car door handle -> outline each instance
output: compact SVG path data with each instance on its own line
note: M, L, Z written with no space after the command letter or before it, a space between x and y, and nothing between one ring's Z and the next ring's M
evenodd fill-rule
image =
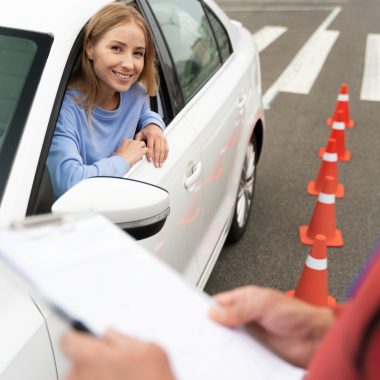
M192 166L191 173L185 178L184 185L186 189L188 189L192 187L197 181L200 178L202 170L202 164L203 163L199 162Z
M239 110L243 108L245 106L246 100L246 96L245 94L241 94L238 99L237 104L237 106Z

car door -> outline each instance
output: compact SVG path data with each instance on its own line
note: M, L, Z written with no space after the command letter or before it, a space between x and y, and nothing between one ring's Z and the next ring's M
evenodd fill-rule
M18 29L0 27L0 226L9 223L9 219L19 217L15 210L20 202L22 208L23 200L19 193L9 190L11 181L16 181L14 177L16 156L22 140L26 135L25 126L43 69L49 53L53 38L47 35ZM11 280L10 276L3 264L0 264L0 378L4 380L27 379L57 379L57 374L48 332L44 317L32 299L23 288L17 288ZM17 187L22 190L26 187L25 183L18 180ZM19 172L20 176L24 178L28 167L23 166L23 171Z
M183 106L183 101L169 51L161 33L163 20L170 15L164 13L151 2L149 6L145 1L136 1L149 23L156 45L160 71L160 92L158 98L158 109L166 123L165 133L169 147L169 155L163 166L159 170L145 160L135 165L128 173L127 177L161 186L169 192L170 198L170 213L162 230L157 234L149 238L139 241L140 244L181 273L190 283L195 284L199 280L200 272L196 254L196 248L200 238L201 218L201 209L203 172L200 142L196 131L187 119L187 111Z
M229 227L229 219L235 207L236 195L242 160L249 137L247 133L245 109L250 83L247 73L250 72L249 65L233 52L226 30L216 15L206 6L201 7L201 2L194 2L191 16L197 21L198 27L194 21L192 31L194 36L197 30L196 45L201 46L196 49L192 48L198 61L203 61L203 69L197 73L198 82L193 79L188 89L189 107L188 116L201 141L204 176L202 205L203 212L200 244L198 248L198 260L201 268L204 272L209 263L212 267L211 259L214 252L219 253ZM210 65L214 70L209 69Z
M199 137L201 145L203 178L202 187L202 201L201 236L196 248L200 269L204 270L213 252L219 249L228 226L228 220L234 207L242 157L244 150L239 144L244 137L242 133L245 123L245 105L249 84L245 74L248 70L247 62L240 62L232 50L228 35L223 25L214 13L200 1L160 0L150 0L151 5L160 21L163 33L171 52L183 94L187 118Z
M145 160L134 166L126 176L130 178L143 181L157 185L167 190L170 195L170 213L162 230L157 234L149 238L139 241L139 243L155 255L162 259L181 273L192 283L196 283L200 275L195 252L195 248L199 239L200 227L201 188L200 184L202 175L200 144L196 134L191 125L187 122L184 114L180 114L167 126L166 135L170 151L167 159L161 168L156 168Z

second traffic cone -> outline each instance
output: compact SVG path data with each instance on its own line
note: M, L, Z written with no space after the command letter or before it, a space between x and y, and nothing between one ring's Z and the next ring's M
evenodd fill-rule
M321 192L322 184L326 176L331 176L335 179L336 185L335 183L336 188L335 195L338 198L344 198L344 186L338 182L338 157L336 147L336 139L330 138L327 145L326 150L322 157L322 162L317 176L315 181L308 181L307 191L309 195L317 195Z
M304 244L312 245L317 234L322 234L326 236L326 245L338 247L343 245L343 238L340 230L336 228L335 213L335 192L336 182L334 178L328 175L323 182L321 191L310 222L309 225L303 225L299 227L300 241Z
M339 109L333 122L329 138L333 138L336 140L338 159L341 161L350 161L351 153L346 149L345 142L345 123L343 119L343 112ZM319 151L319 155L321 158L326 150L323 146Z
M335 298L328 295L328 283L327 260L326 239L325 235L317 234L313 245L306 260L304 268L295 291L294 290L287 292L287 294L303 300L317 306L334 306L336 302Z
M342 110L342 111L344 115L344 121L346 124L346 128L350 128L354 127L354 121L350 119L349 104L349 100L348 85L346 84L342 84L341 87L340 92L338 95L334 113L332 117L327 119L327 123L330 127L332 125L335 118L338 110Z

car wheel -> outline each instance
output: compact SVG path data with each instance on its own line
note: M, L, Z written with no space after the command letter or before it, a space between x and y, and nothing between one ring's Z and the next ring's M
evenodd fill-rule
M229 233L227 238L227 242L234 243L238 241L244 234L248 223L251 210L254 193L254 189L256 180L257 146L255 135L253 135L251 140L247 147L244 161L237 195L235 208L232 222Z

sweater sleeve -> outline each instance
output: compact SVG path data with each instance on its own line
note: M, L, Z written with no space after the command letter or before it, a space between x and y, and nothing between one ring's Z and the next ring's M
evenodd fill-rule
M144 101L137 129L138 131L146 127L146 126L150 124L154 124L158 126L163 130L165 129L165 125L163 121L163 120L159 114L151 110L149 100L149 98L146 94Z
M55 197L58 198L69 189L82 180L88 178L96 176L103 176L122 177L127 173L130 167L127 161L119 156L113 156L101 159L90 165L86 165L81 154L81 137L79 133L74 115L67 110L62 112L57 123L50 149L47 161L47 165L52 182L53 189Z

